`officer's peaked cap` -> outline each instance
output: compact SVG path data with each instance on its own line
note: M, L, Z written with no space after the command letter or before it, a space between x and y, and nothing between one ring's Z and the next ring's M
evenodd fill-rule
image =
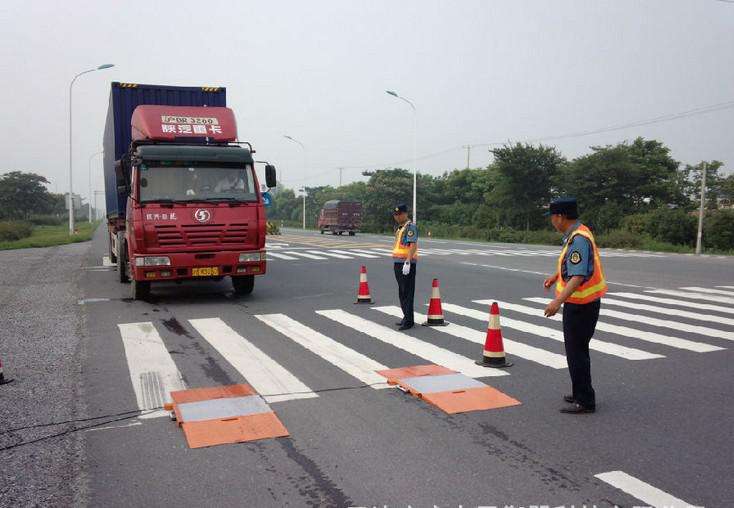
M578 207L576 198L570 197L563 197L551 201L549 208L545 215L563 215L573 219L578 217Z
M403 204L399 204L394 207L392 211L393 215L396 215L402 213L407 213L407 205Z

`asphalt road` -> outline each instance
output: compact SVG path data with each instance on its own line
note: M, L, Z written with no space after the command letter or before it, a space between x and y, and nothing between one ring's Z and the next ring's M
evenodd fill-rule
M114 269L103 265L106 243L101 229L90 244L0 253L3 287L0 357L13 384L0 387L0 505L31 504L113 506L416 506L647 505L671 499L706 507L727 506L734 493L732 380L734 325L734 259L606 250L604 259L611 294L591 358L598 405L595 415L571 416L557 412L569 387L568 372L556 364L563 352L559 321L542 318L543 299L542 278L554 268L556 248L422 239L417 276L416 311L425 313L433 277L439 278L446 319L482 335L487 328L485 300L499 300L508 355L515 364L502 375L478 379L522 402L519 406L451 415L393 388L375 389L295 339L298 334L278 331L271 323L284 320L317 337L326 337L389 368L431 363L428 351L439 351L442 358L480 359L482 345L451 334L467 329L416 327L405 335L417 339L414 351L383 330L396 328L388 306L398 305L391 260L385 253L392 239L375 235L335 236L290 230L270 241L268 275L258 278L252 296L235 298L229 281L157 285L149 302L131 301L129 286L118 283ZM189 389L250 382L255 387L279 377L284 390L269 403L291 436L190 450L180 428L166 416L139 410L134 373L153 359L125 349L125 334L144 333L143 340L161 343L165 362ZM366 265L374 305L354 305L359 266ZM243 369L230 348L245 342L257 348L256 357L240 359L251 370ZM74 419L83 421L26 429L17 428ZM535 357L512 343L535 347Z

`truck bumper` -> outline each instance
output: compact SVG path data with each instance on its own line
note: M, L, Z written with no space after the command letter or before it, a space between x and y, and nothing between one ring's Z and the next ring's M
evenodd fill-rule
M225 276L237 276L262 275L266 273L265 251L262 251L261 261L239 262L239 256L244 251L228 252L202 253L176 253L147 255L157 257L166 257L170 259L170 265L154 266L137 266L136 259L146 257L146 255L135 255L130 263L130 276L137 281L158 281L192 279L216 279ZM257 250L250 253L257 253Z

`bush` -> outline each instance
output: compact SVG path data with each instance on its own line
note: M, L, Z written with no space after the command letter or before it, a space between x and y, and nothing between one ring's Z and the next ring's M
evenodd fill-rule
M34 225L47 225L49 226L60 225L66 222L68 219L67 217L63 217L51 215L41 215L37 216L32 216L27 221Z
M645 234L647 231L649 219L649 214L634 214L625 217L622 222L622 228L636 234L641 235Z
M677 209L660 208L647 215L646 233L654 239L672 244L683 245L692 245L695 240L697 227L696 218L690 215L683 210Z
M706 247L724 251L734 249L734 210L720 210L709 214L705 217L704 221L703 240Z
M615 229L596 237L596 241L599 247L606 248L631 248L635 249L639 248L643 245L645 238L642 236L626 230L620 229Z
M33 227L29 222L13 221L8 221L4 222L0 222L0 241L10 241L19 240L30 236L32 232Z

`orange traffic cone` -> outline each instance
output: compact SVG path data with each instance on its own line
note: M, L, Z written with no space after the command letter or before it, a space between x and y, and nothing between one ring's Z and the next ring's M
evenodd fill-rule
M369 304L374 303L370 295L369 287L367 279L367 273L366 268L363 264L361 267L359 279L359 286L356 304L366 303Z
M429 304L427 319L423 326L444 326L448 324L445 322L442 310L438 279L434 278L432 282L432 292Z
M2 385L10 383L14 380L12 379L7 379L7 381L4 377L2 364L2 360L0 358L0 385Z
M490 313L486 339L484 347L482 360L476 362L477 364L489 367L502 368L514 365L507 360L504 350L500 323L499 308L497 302L493 302L490 307Z

